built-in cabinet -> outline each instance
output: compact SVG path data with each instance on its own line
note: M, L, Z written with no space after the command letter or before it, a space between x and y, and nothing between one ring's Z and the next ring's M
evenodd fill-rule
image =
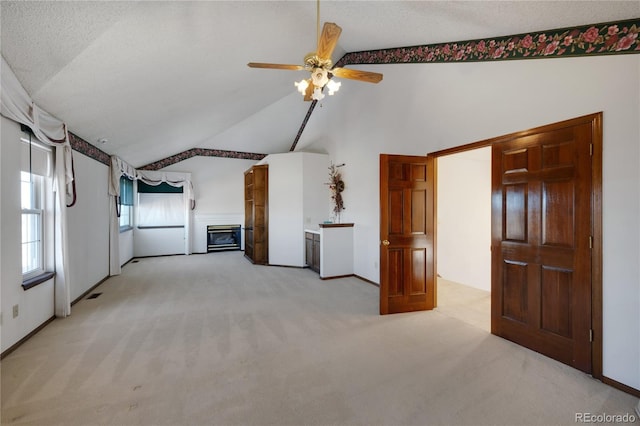
M245 256L254 263L261 264L265 264L269 263L268 225L268 165L256 165L246 171L244 176L245 184Z
M306 253L306 261L308 268L320 273L320 278L324 279L344 277L353 275L353 261L354 257L353 234L354 223L334 224L326 224L324 223L319 225L319 230L305 229Z
M320 233L313 231L305 231L305 255L306 265L312 270L319 273L320 271Z

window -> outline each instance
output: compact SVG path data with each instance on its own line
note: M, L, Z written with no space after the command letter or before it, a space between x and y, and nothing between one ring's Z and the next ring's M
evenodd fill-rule
M173 187L165 183L156 186L148 185L139 181L138 184L138 227L183 227L185 223L185 211L183 195L183 188L179 187Z
M22 269L23 279L28 279L40 275L44 273L44 260L45 258L43 236L44 238L44 223L43 176L21 171L21 178L22 229Z
M120 208L119 227L121 233L132 228L133 208L133 181L125 176L121 176L120 181Z
M21 247L23 289L26 290L48 280L53 276L54 272L45 272L54 270L54 198L52 189L51 168L51 149L32 140L32 135L25 131L21 141L20 169L21 219Z

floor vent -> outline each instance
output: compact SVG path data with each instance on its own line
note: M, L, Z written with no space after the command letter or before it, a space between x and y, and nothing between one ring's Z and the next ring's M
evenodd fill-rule
M91 294L91 295L86 298L88 299L95 299L101 295L103 293L95 293Z

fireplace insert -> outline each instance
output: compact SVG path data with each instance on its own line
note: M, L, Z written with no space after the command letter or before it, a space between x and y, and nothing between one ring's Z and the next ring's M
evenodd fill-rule
M213 252L227 250L241 250L241 225L237 225L211 225L207 226L207 252Z

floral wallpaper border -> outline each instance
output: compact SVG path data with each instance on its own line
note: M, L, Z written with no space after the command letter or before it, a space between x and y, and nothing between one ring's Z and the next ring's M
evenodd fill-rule
M244 152L197 148L193 148L139 168L145 170L158 170L168 166L195 156L204 156L225 158L259 160L263 159L268 154L252 153ZM73 133L69 132L69 139L72 149L108 166L110 165L110 155L101 150Z
M260 160L264 158L267 154L252 153L235 151L230 151L213 149L197 148L193 148L171 156L150 164L138 168L144 170L159 170L170 165L177 163L196 156L202 156L226 158L239 159Z
M69 141L71 145L72 149L85 155L95 160L108 166L110 165L110 155L101 150L83 139L70 132L69 133Z
M447 62L464 62L563 57L640 53L640 40L638 36L640 29L640 17L627 20L595 24L514 35L473 40L356 52L347 53L338 61L337 66L354 64L440 63Z

